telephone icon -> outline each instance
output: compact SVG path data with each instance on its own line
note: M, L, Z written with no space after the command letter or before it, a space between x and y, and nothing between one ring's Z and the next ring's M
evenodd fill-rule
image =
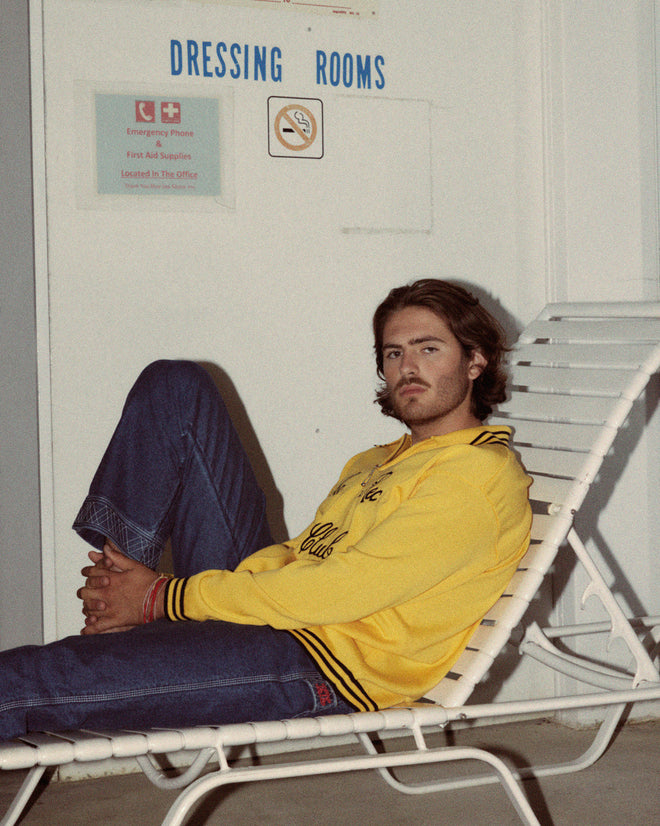
M155 122L155 102L153 101L135 100L135 106L136 122Z

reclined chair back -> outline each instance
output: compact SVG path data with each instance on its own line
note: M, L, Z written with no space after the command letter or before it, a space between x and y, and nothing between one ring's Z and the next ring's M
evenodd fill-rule
M443 681L426 698L447 707L461 706L484 676L522 618L562 544L566 542L573 527L574 518L635 401L642 396L651 376L660 370L660 304L646 303L549 304L532 324L527 327L509 355L510 397L491 419L491 423L512 426L514 446L533 481L530 493L534 513L531 545L503 596L486 616L467 647Z

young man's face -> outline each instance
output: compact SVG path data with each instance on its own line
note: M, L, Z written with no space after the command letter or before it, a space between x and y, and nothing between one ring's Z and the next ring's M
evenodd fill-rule
M480 425L471 410L472 382L479 376L486 365L486 360L479 351L474 351L470 357L466 356L460 344L442 318L426 307L410 306L391 314L384 325L383 336L383 372L391 403L397 417L411 429L413 443L429 437Z

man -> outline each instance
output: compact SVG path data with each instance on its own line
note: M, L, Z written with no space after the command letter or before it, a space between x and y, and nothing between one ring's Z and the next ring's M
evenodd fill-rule
M129 394L122 416L73 527L94 546L79 594L86 619L82 634L44 647L0 653L0 739L38 728L170 726L219 723L366 710L417 700L449 670L478 622L503 590L527 546L531 519L527 495L529 480L508 448L508 429L482 425L493 404L504 399L503 337L497 322L461 287L427 278L391 292L374 314L376 361L383 386L376 397L384 413L400 419L410 431L394 444L372 448L350 460L311 524L300 536L280 544L270 544L263 500L219 396L203 369L187 362L158 362L145 369ZM168 539L173 546L174 576L161 576L154 571Z

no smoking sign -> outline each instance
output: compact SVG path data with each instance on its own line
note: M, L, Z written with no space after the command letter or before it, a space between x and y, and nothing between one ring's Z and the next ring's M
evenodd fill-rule
M272 157L302 157L319 159L323 157L323 106L321 100L308 98L289 98L273 96L268 98L269 152Z

